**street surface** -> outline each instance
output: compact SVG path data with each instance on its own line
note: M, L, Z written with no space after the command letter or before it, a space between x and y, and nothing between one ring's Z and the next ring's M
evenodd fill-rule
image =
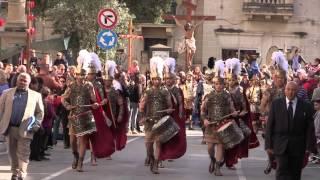
M98 166L91 166L89 162L90 157L88 152L86 158L86 163L84 167L85 172L79 173L71 169L72 155L70 149L64 149L61 140L55 148L49 151L51 153L50 160L41 162L31 161L29 167L27 180L70 180L74 179L79 180L148 180L197 180L210 180L214 179L233 180L274 180L274 170L269 175L265 175L263 171L266 165L266 157L262 146L250 151L250 157L241 161L237 166L237 170L232 171L222 167L222 173L225 175L221 177L216 177L212 174L208 173L209 160L206 149L206 145L201 145L201 131L187 131L188 148L186 154L181 158L172 162L164 162L165 168L160 169L160 175L153 175L149 170L149 168L144 166L145 151L144 144L144 140L142 136L129 137L127 146L123 151L115 153L112 157L112 160L102 159L98 159ZM11 176L9 162L6 154L1 152L0 159L0 180L9 180ZM302 180L319 180L320 165L310 164L303 172Z

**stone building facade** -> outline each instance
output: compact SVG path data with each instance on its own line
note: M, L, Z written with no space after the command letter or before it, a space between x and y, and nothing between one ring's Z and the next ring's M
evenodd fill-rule
M242 55L248 52L255 52L260 53L260 62L265 63L271 61L267 58L269 49L275 46L280 49L289 50L294 46L298 47L302 49L302 54L306 61L310 61L319 56L320 44L320 13L319 15L320 4L320 0L192 0L193 4L198 5L193 15L208 16L216 16L216 21L206 21L198 27L195 34L197 49L193 64L198 65L206 65L209 57L213 56L219 59L224 57L231 51L236 52L242 59ZM133 58L139 60L143 68L141 69L147 69L149 61L148 60L152 54L149 47L156 44L160 44L171 47L170 56L178 56L178 63L182 68L184 64L184 54L176 54L178 44L183 38L183 30L176 27L173 23L157 25L150 23L136 23L134 33L144 36L144 40L136 40L133 44L134 49L133 54ZM11 47L18 43L24 44L25 41L24 34L16 31L0 31L1 39L1 48ZM18 3L9 3L8 12L7 26L14 28L16 24L22 25L25 16L10 12L22 12L24 7L18 7ZM45 24L37 24L38 31L36 40L46 40L51 38L51 29L49 23ZM182 0L177 1L176 14L181 15L186 14L186 8L181 4ZM25 0L17 0L13 1L9 0L9 2L25 2ZM121 48L126 49L126 47Z
M219 59L225 57L228 52L233 51L237 53L242 60L242 54L256 52L260 54L260 63L266 63L271 62L268 53L269 49L275 46L286 51L290 51L293 46L298 47L302 49L302 55L306 61L311 61L320 55L320 15L318 11L320 7L320 0L192 0L198 6L193 15L212 16L216 16L216 21L205 21L196 31L195 35L196 39L197 51L194 60L194 64L199 65L206 65L209 57L213 56ZM166 39L165 45L172 47L175 52L179 39L183 38L183 30L169 26L166 27L162 26L164 32L162 39ZM145 42L137 42L135 54L138 60L141 51L146 50L142 48ZM147 24L138 24L139 33L145 37L144 29L148 29ZM176 14L185 14L186 11L182 4L178 4ZM153 26L154 31L148 31L148 37L159 30L154 24ZM180 54L178 64L183 65L184 57Z

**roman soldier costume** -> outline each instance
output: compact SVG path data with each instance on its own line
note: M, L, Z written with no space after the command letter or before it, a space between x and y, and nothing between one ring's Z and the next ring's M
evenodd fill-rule
M214 90L204 97L203 103L201 107L201 118L206 124L205 120L210 123L205 127L205 134L204 139L208 145L208 150L211 161L209 168L209 173L213 173L217 176L222 176L222 173L220 171L220 167L222 163L223 157L223 146L221 141L217 135L217 128L224 124L225 118L228 114L229 115L235 111L231 97L229 93L225 90L219 91ZM217 146L217 151L215 153L215 146Z
M96 109L92 110L95 121L97 132L91 135L90 139L93 153L91 159L91 161L92 165L95 158L96 157L101 158L108 157L115 152L115 146L113 138L114 138L113 135L112 131L110 127L106 125L106 119L105 121L106 116L102 106L100 106ZM104 88L102 84L97 78L96 76L97 72L95 67L90 67L88 74L93 77L88 78L92 83L94 87L97 103L101 104L101 103L104 98Z
M70 129L69 133L72 137L73 141L76 141L76 138L72 136L77 136L80 142L78 147L72 147L74 156L74 161L72 165L72 169L77 169L77 171L82 172L83 161L87 145L89 139L89 135L97 131L95 122L93 116L92 112L92 108L95 109L99 106L96 102L96 97L95 93L94 88L91 82L85 80L87 73L86 69L77 69L77 80L68 87L62 97L63 97L62 102L65 107L70 110L69 117L69 129ZM74 142L70 144L77 144Z
M171 100L174 110L171 115L174 120L178 125L180 129L178 133L166 143L162 144L161 148L161 152L159 158L161 160L173 159L177 159L181 157L185 154L186 150L186 139L185 124L184 103L183 98L183 94L181 89L175 85L176 80L174 74L170 74L166 76L172 84L165 86L168 90L171 97Z
M162 118L171 112L172 106L170 94L166 88L161 88L162 69L158 69L156 63L155 65L151 65L150 70L151 68L151 73L152 87L146 90L140 102L139 106L139 110L144 120L145 142L146 143L147 157L144 165L150 165L150 169L153 174L158 174L158 164L160 155L161 147L161 143L159 139L160 134L153 132L153 128L160 120ZM154 145L155 144L156 149L154 152Z

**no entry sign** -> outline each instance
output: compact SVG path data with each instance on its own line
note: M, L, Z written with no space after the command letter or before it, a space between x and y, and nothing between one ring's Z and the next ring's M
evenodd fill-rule
M112 29L116 26L118 18L116 12L114 10L110 9L101 9L98 14L97 21L99 25L102 29Z

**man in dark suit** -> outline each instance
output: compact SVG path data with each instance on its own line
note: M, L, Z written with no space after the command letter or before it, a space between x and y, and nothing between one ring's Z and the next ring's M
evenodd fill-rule
M277 165L276 176L276 180L300 180L304 157L307 145L308 132L313 125L313 110L311 104L297 98L296 94L297 94L298 85L294 82L288 82L285 88L285 97L273 100L266 129L265 142L265 148L269 154L275 154Z

